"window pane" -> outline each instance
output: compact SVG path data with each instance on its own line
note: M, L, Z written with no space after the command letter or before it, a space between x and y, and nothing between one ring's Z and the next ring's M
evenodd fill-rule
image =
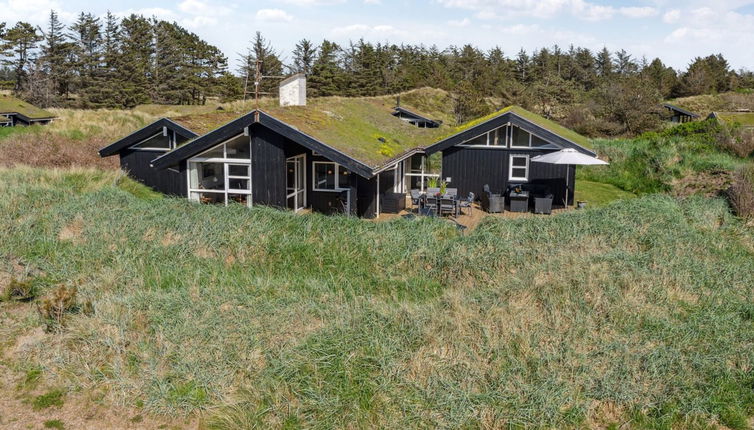
M512 172L511 177L516 178L525 178L527 177L527 173L526 168L522 168L517 167L513 168L512 167Z
M224 158L224 146L225 145L221 144L205 152L198 156L200 158Z
M548 146L551 144L550 143L534 135L532 135L532 147L539 147Z
M526 157L512 157L512 166L516 166L525 167L527 163L527 161Z
M486 133L482 135L472 139L464 143L464 145L487 145L487 137L488 135Z
M513 133L512 146L523 147L529 147L529 133L520 129L519 127L513 127L512 130Z
M161 149L170 150L170 140L168 136L163 136L162 132L161 132L155 136L149 138L142 142L138 144L133 146L133 148L146 149Z
M202 162L196 163L197 169L197 176L198 182L196 185L192 184L192 188L198 189L217 190L224 190L225 186L224 179L224 163L207 163Z
M229 204L234 203L236 203L244 205L248 205L248 197L250 196L243 194L228 194L228 202Z
M235 179L231 178L230 180L229 178L229 189L236 190L248 190L249 188L249 180L247 179Z
M496 129L494 132L494 139L489 143L498 146L505 146L506 144L505 139L505 135L507 126Z
M229 165L229 176L249 177L249 170L250 166L244 165Z
M176 142L177 146L179 146L189 141L190 139L176 134Z
M421 173L421 168L422 158L424 158L420 155L413 155L410 160L410 171L413 173Z
M226 143L227 158L238 159L250 159L250 136L245 136L241 135L232 139Z
M225 193L199 193L199 199L200 203L207 204L225 204Z
M335 163L314 163L314 188L319 189L335 189Z
M338 187L341 188L348 188L350 185L350 172L346 169L341 166L339 168Z

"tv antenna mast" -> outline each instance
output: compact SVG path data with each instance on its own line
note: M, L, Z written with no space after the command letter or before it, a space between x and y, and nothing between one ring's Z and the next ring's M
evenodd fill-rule
M270 95L270 92L266 92L260 91L261 84L263 79L284 79L286 76L282 76L268 75L266 76L262 74L262 67L263 61L260 59L256 59L255 62L254 86L254 90L255 108L259 110L259 103L260 95ZM249 73L246 74L244 89L244 96L243 100L245 106L246 98L249 93L248 88Z

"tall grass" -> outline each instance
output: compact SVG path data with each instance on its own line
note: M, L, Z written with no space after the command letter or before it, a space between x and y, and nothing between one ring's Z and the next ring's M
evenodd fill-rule
M72 171L0 170L0 211L0 250L9 272L11 263L38 270L57 283L77 285L81 300L92 300L94 316L74 315L62 333L43 336L19 351L16 359L46 368L45 376L70 389L99 388L112 402L144 406L148 411L175 414L209 408L212 428L289 427L436 427L457 428L634 426L650 428L691 427L716 423L740 429L754 412L753 376L754 304L750 296L754 278L754 238L719 199L694 198L682 201L662 196L649 196L558 216L511 220L489 219L466 236L442 220L418 219L376 223L349 218L314 215L300 216L265 208L199 206L179 199L142 199L117 187L116 173L82 170Z

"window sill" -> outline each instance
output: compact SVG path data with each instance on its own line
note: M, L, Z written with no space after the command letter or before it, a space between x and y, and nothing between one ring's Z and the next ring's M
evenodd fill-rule
M320 189L314 188L313 187L312 192L328 192L333 193L337 192L338 193L349 190L349 188L328 189Z

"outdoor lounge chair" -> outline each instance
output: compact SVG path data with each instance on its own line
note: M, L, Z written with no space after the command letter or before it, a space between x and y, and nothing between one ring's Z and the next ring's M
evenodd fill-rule
M406 197L404 193L397 193L387 192L382 195L381 208L382 212L387 213L399 213L405 209Z
M552 208L553 198L553 194L545 194L543 195L538 195L534 196L534 212L538 214L551 214Z
M500 213L504 211L504 206L505 196L498 194L493 194L491 193L489 185L484 185L484 191L480 198L482 206L482 209L489 213Z

